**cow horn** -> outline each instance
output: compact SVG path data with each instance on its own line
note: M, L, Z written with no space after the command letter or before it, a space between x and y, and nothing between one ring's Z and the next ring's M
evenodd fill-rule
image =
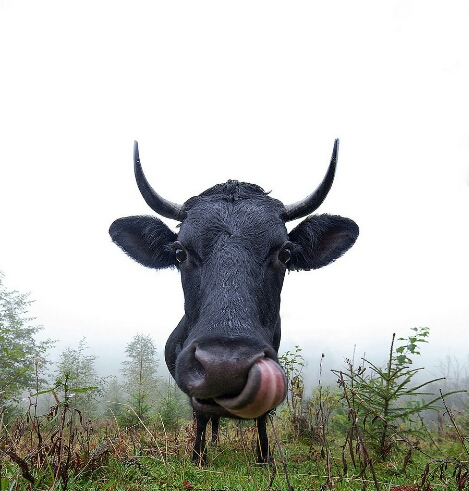
M183 210L183 206L169 201L165 199L155 192L147 180L143 172L140 160L138 146L138 142L135 140L134 145L133 159L134 157L134 171L137 184L140 191L147 204L157 213L162 216L180 221L183 221L186 215L185 211Z
M289 221L306 216L316 210L322 203L326 197L332 185L334 178L338 154L339 140L335 139L331 160L326 175L321 183L314 192L304 199L296 203L285 206L285 213L284 215L285 221Z

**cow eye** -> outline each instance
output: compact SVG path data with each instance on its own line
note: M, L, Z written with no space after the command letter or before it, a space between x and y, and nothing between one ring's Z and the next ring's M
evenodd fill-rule
M181 263L185 261L187 257L187 255L185 251L183 249L177 248L175 251L175 255L178 262Z
M290 261L292 253L291 244L286 244L288 245L283 246L281 250L279 251L278 256L279 262L280 260L283 264L287 264Z
M187 258L187 254L186 252L180 243L175 243L174 246L174 251L176 259L179 263L180 263L184 262Z

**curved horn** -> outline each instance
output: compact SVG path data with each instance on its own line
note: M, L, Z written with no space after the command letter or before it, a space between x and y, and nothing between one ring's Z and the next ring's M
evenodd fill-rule
M323 180L316 190L306 198L293 204L287 205L285 207L285 216L284 214L285 221L289 221L306 216L316 210L323 202L331 188L334 178L338 155L339 140L335 139L331 160L326 174Z
M147 204L157 213L162 216L180 221L183 221L186 215L183 209L183 206L169 201L157 194L148 182L143 172L139 156L138 144L135 140L134 145L133 159L134 157L134 169L136 181L139 189Z

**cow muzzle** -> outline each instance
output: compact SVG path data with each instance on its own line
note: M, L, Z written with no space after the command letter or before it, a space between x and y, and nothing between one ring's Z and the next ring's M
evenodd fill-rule
M279 405L286 397L287 386L284 372L278 364L269 358L263 358L256 362L249 371L247 383L239 395L231 398L221 397L214 399L216 403L232 414L239 417L249 419L258 417Z
M270 353L270 350L260 350L253 353L238 347L235 351L223 349L219 344L215 348L212 344L209 348L193 347L192 356L182 356L185 361L178 374L183 375L177 384L191 397L191 402L194 409L209 414L244 418L249 419L258 417L279 405L284 400L287 390L286 378L283 370L275 360L268 355L276 356L275 352Z

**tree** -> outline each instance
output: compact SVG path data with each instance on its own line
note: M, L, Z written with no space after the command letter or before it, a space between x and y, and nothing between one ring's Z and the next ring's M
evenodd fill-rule
M142 419L148 415L152 406L155 402L154 397L159 381L157 375L158 362L156 346L149 335L145 336L140 334L136 334L133 339L127 346L125 351L128 359L122 363L123 367L121 371L124 377L124 381L123 386L129 398L129 402L133 408L137 416Z
M348 372L333 370L344 390L344 394L351 414L355 414L359 420L363 422L365 437L380 458L384 460L389 457L398 440L397 435L409 437L413 434L418 434L418 425L416 428L414 417L423 411L428 409L436 410L441 397L423 389L442 378L435 379L420 383L415 383L416 375L424 368L411 368L412 361L411 356L420 355L418 343L426 343L430 328L424 327L412 328L413 333L407 338L398 338L398 341L405 341L401 346L395 347L395 334L393 334L387 364L382 368L363 357L364 364L356 368L351 361L347 359L348 367Z
M121 384L116 376L111 376L107 384L105 392L103 395L103 401L102 403L103 409L108 417L111 413L115 417L119 418L125 409L124 406L125 401L123 388Z
M164 431L171 431L175 430L180 426L181 420L191 420L193 409L188 403L187 395L181 391L171 378L169 378L168 382L164 383L161 392L166 394L160 399L158 406L159 421L164 427Z
M28 309L32 302L29 298L29 293L20 293L14 290L8 290L3 283L4 274L0 272L0 398L0 406L10 401L17 399L24 390L36 390L46 382L40 374L46 363L45 353L55 343L50 340L38 342L34 337L44 327L31 325L35 318L28 316Z
M74 407L85 409L88 414L92 413L97 407L97 397L103 393L106 383L105 378L99 377L94 365L97 356L84 354L87 348L86 339L82 338L79 343L77 348L68 347L61 353L59 362L56 371L56 379L54 385L54 389L63 392L65 398L72 397Z

